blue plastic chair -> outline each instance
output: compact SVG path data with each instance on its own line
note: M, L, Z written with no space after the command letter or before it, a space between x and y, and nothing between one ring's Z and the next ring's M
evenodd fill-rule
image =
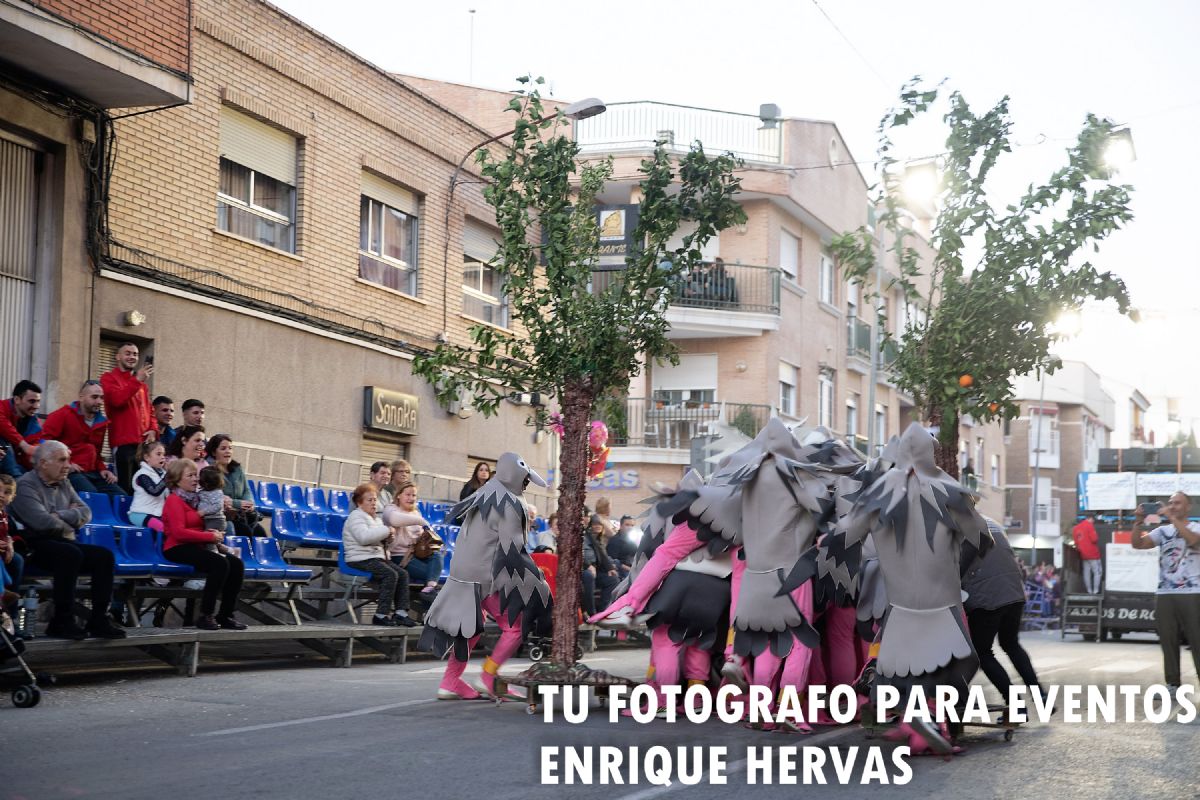
M451 507L449 504L441 503L431 503L429 510L429 515L425 518L432 524L441 524L446 522L446 517L447 513Z
M303 487L295 485L286 485L282 487L282 497L286 507L295 511L306 512L317 510L309 507L305 495L305 491Z
M113 553L115 562L114 575L124 577L148 577L152 575L152 563L131 559L124 551L111 526L107 525L88 525L78 531L77 540L80 544L87 544L102 547L109 550Z
M304 535L305 542L308 546L319 547L339 547L341 542L340 537L331 536L327 529L328 516L315 513L296 514L300 518L301 530Z
M304 537L297 514L289 510L276 510L273 515L271 521L272 536L288 542L298 542L303 541Z
M442 539L449 544L453 544L456 540L461 530L461 527L456 525L443 524L438 531Z
M131 495L118 495L112 497L115 513L117 518L121 524L134 527L128 517L129 510L133 499Z
M313 578L313 571L309 569L290 565L284 560L277 541L269 537L254 537L249 540L257 562L269 568L283 570L283 580L308 581Z
M331 511L342 516L348 516L351 510L350 494L343 490L332 490L329 494L329 504Z
M252 479L247 479L247 484L252 497L257 498L259 497L258 482Z
M264 482L259 484L259 492L258 497L260 504L260 508L271 510L285 510L289 508L284 502L279 484Z
M135 529L136 527L120 520L114 510L113 502L108 494L83 492L79 496L88 506L92 513L92 524L113 526L114 532L118 534L126 530Z
M371 573L351 567L346 563L344 547L338 547L338 557L339 571L352 579L352 583L357 583L360 579L364 584L372 578Z
M283 577L280 575L262 574L253 554L251 546L246 536L225 536L225 544L230 547L240 549L240 556L244 566L244 578L249 579L268 579L274 577Z
M142 528L123 532L121 539L124 550L130 559L139 562L149 562L152 566L152 573L156 576L171 577L186 576L194 573L193 567L168 561L163 554L160 535L150 529Z
M444 567L440 578L440 582L444 582L448 577L453 554L453 549L449 547L444 549L443 554Z
M325 490L319 488L308 488L305 493L305 499L308 506L313 511L324 514L329 514L334 513L327 502Z
M343 531L346 521L345 517L334 515L325 515L324 519L326 539L331 543L331 546L340 546L343 539Z

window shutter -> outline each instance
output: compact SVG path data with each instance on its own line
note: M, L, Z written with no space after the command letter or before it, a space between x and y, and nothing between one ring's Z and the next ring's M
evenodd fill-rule
M414 217L418 216L418 202L416 197L411 191L371 173L363 171L362 175L361 188L362 194L387 205L397 210Z
M220 125L221 135L220 156L292 186L297 184L297 141L295 137L227 107L222 107Z
M655 369L653 375L654 390L680 390L717 389L717 378L718 356L714 354L701 354L699 355L681 355L679 366L666 365Z
M465 256L489 264L495 257L499 249L498 241L501 236L500 232L475 221L468 219L465 225L463 237L463 251Z

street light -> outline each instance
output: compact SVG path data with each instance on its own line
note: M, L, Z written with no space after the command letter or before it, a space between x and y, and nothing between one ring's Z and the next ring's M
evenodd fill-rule
M486 139L468 150L458 164L450 180L443 225L444 236L443 259L443 317L442 334L448 335L447 325L448 309L448 256L450 243L449 226L454 195L465 163L473 153L488 145L514 133L518 129L514 128ZM574 102L551 114L544 114L531 122L536 125L561 113L566 119L581 120L596 116L606 111L606 106L599 98L590 97Z
M1136 161L1136 153L1134 148L1132 134L1130 128L1121 128L1110 133L1104 155L1104 162L1111 171L1117 172Z

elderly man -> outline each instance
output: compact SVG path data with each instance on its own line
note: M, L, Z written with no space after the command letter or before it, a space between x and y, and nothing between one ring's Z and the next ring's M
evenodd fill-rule
M44 439L60 441L69 448L71 457L69 480L76 491L122 495L124 491L117 485L117 476L108 469L101 456L109 422L103 413L103 391L98 381L88 380L81 387L77 400L54 411L47 418L43 426Z
M1192 648L1192 656L1195 668L1200 674L1200 524L1189 522L1190 498L1181 491L1171 496L1160 515L1146 515L1143 505L1136 510L1131 542L1134 549L1149 549L1159 547L1160 575L1156 598L1155 619L1163 655L1165 682L1173 693L1181 684L1181 634L1185 636ZM1147 522L1161 523L1148 532L1144 530Z
M18 480L16 498L11 507L12 513L24 525L23 536L31 552L29 564L51 571L53 578L54 616L46 631L48 636L79 640L91 635L103 638L125 638L125 631L111 621L107 615L113 589L114 558L111 551L101 547L76 543L76 532L90 521L92 516L67 479L71 463L69 449L59 441L49 440L41 443L33 454L33 469ZM75 584L81 572L90 575L91 615L85 629L78 626L74 613Z

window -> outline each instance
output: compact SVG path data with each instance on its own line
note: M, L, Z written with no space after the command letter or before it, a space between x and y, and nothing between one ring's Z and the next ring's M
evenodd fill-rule
M718 356L714 354L688 354L680 356L680 362L677 366L666 365L654 368L652 377L653 397L656 405L673 406L692 404L715 403L716 399Z
M973 467L977 473L982 471L986 462L985 461L984 439L981 437L977 437L975 442Z
M833 378L829 373L821 372L818 381L818 425L833 429L833 409L834 387Z
M362 279L408 295L416 296L418 289L418 201L410 191L365 171L362 175L360 203L360 231L358 276Z
M990 473L990 482L992 486L1000 486L1000 458L998 454L992 454L991 458Z
M296 165L297 145L294 137L230 108L221 108L220 175L217 202L217 225L219 229L287 252L295 252Z
M860 287L858 283L854 281L846 281L844 289L846 300L846 313L848 318L853 319L858 318L858 309L860 297Z
M780 269L785 277L794 281L799 277L800 267L801 239L785 230L780 230L779 256Z
M797 367L782 361L779 364L779 413L788 416L796 416L795 398L797 382Z
M887 423L887 407L884 405L876 405L875 412L875 431L876 447L881 450L888 440Z
M502 327L508 327L508 307L501 277L489 264L497 257L499 232L468 219L464 231L463 251L464 255L463 278L463 314Z
M834 299L835 267L833 261L828 254L822 252L820 261L819 284L819 300L829 304L834 304Z
M849 397L846 403L846 435L851 444L855 444L853 440L858 436L858 417L857 400L853 397Z

